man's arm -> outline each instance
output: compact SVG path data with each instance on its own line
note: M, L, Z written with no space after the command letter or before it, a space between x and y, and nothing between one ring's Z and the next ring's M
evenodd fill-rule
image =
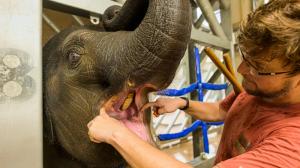
M189 100L189 108L185 110L183 110L194 117L194 118L205 121L222 121L225 119L226 111L222 108L221 107L220 102L211 103L207 103L196 101ZM158 98L155 102L151 102L145 105L142 109L143 110L148 109L146 108L152 107L154 112L154 114L161 114L174 112L176 110L185 106L186 106L186 102L184 99L178 98Z
M124 158L132 167L141 168L187 168L191 168L191 166L183 163L170 156L163 152L157 149L141 139L134 133L127 128L119 121L107 115L104 109L101 109L100 115L94 118L88 125L89 130L88 134L92 142L99 143L104 142L112 145Z
M228 110L229 110L236 98L236 96L234 92L232 92L223 100L218 102L212 103L206 103L195 101L190 101L190 105L188 109L184 111L193 116L194 118L206 121L224 121Z
M174 158L161 151L160 151L152 146L146 142L137 137L135 134L128 130L129 131L118 132L114 133L113 136L112 140L110 142L111 145L121 153L121 154L127 161L132 167L141 168L139 167L148 168L168 168L166 167L175 168L190 168L192 167L188 165L178 161Z
M205 103L197 101L190 101L190 105L189 107L185 112L189 114L195 118L200 120L207 121L212 121L210 122L219 121L223 121L225 118L226 114L225 110L221 107L220 102L210 103Z

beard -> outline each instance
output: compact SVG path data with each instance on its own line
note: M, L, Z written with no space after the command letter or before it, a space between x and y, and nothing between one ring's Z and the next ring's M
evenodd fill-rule
M245 90L248 94L262 98L271 99L275 99L283 96L288 94L288 93L291 89L291 83L287 81L285 82L281 88L277 90L267 91L264 90L259 88L258 87L256 84L257 83L251 82L251 84L256 87L249 88L251 87L247 87L246 82L250 82L249 81L245 81L245 78L242 83Z

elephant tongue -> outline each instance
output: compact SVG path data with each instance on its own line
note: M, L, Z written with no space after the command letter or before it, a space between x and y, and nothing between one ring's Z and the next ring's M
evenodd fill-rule
M126 120L122 120L122 121L126 127L130 129L131 130L137 134L135 135L137 135L145 141L146 141L150 142L151 140L148 134L148 132L146 128L142 122L131 120L132 121Z
M130 106L125 110L124 111L120 109L120 108L124 102L127 96L124 96L124 94L121 94L117 96L112 98L104 104L104 108L108 111L108 115L114 118L119 120L128 128L141 138L146 141L151 142L151 141L148 130L145 125L143 121L143 114L139 112L137 106L135 102L130 103Z

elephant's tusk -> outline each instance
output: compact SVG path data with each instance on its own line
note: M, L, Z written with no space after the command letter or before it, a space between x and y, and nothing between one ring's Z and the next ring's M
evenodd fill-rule
M123 111L127 110L133 101L134 95L134 93L130 93L130 95L129 93L123 104L121 110Z

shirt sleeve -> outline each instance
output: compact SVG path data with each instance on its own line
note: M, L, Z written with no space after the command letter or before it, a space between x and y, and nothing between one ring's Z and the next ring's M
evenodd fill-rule
M264 140L251 150L245 153L233 158L219 163L217 166L221 168L279 168L277 167L291 168L300 167L300 142L299 138L300 132L298 127L294 132L293 129L288 129L283 129L278 133L269 137Z

